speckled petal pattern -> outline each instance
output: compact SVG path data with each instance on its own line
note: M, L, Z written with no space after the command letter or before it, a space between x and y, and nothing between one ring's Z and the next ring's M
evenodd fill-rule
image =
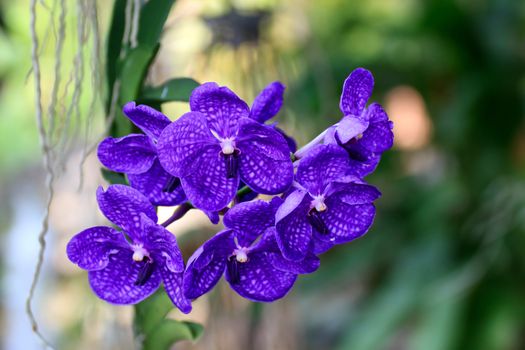
M275 221L275 212L268 202L261 200L255 200L253 201L240 203L231 208L225 215L223 221L225 226L235 231L238 241L241 246L248 246L252 244L254 240L268 228L274 225Z
M233 231L221 231L201 246L192 256L188 261L188 265L184 274L184 279L183 284L185 296L190 299L195 299L211 290L219 280L225 271L226 265L226 260L233 251L235 247L232 236Z
M115 138L109 137L103 140L99 145L97 151L97 155L100 161L104 166L113 171L133 174L142 173L150 169L157 156L155 145L150 140L146 135L131 134L120 138Z
M375 216L375 208L373 204L350 205L345 203L337 196L331 196L326 200L327 210L321 213L321 217L329 231L329 235L315 235L319 239L336 244L340 244L348 242L360 237L366 233L372 224Z
M279 111L283 103L283 97L285 86L280 82L276 81L271 83L264 88L255 99L252 105L250 113L250 117L260 123L263 123L268 120L275 116Z
M133 253L131 249L128 250L122 250L115 254L110 255L109 262L105 269L90 271L88 273L89 282L92 289L98 297L108 302L115 304L135 304L147 298L157 290L161 281L161 277L158 268L154 270L151 276L144 285L140 286L134 285L140 271L145 261L139 262L134 262L132 258Z
M159 159L162 166L166 171L174 176L181 177L186 175L190 166L201 154L203 150L215 144L219 153L220 147L218 141L214 138L207 125L205 116L200 113L190 112L185 114L180 118L166 127L159 138L157 145Z
M140 213L144 213L155 222L157 222L157 217L155 209L146 197L138 191L128 186L115 184L108 187L105 192L101 186L97 190L97 199L100 209L107 219L118 226L123 228L129 235L139 235L141 225L140 218Z
M190 98L190 107L192 112L199 112L205 115L208 122L208 126L216 132L222 137L229 137L235 135L237 130L238 122L240 118L249 116L249 109L246 103L239 98L236 94L226 87L220 87L215 83L210 82L203 84L194 90Z
M366 103L371 96L374 84L374 80L372 74L367 70L363 68L357 68L348 76L344 83L340 101L340 108L344 116L349 115L359 116L365 107Z
M236 144L240 151L240 165L239 170L241 178L248 186L259 193L266 194L275 194L280 193L289 188L293 180L293 167L290 157L288 145L282 135L270 127L262 125L248 119L244 119L239 130L239 140Z
M160 206L173 206L178 205L186 201L186 196L180 184L176 188L169 192L163 190L172 177L160 164L157 158L149 170L141 174L128 174L128 179L130 183L130 186L136 189L147 197L153 205Z
M176 273L167 268L167 266L163 266L160 268L160 272L164 286L165 291L173 303L182 312L186 314L192 310L191 302L185 296L183 292L183 272Z
M305 195L300 204L291 212L276 222L277 235L276 236L278 245L284 257L290 260L296 261L304 259L308 251L311 238L312 229L307 219L307 215L309 210L311 197ZM287 202L295 197L289 196L283 205L287 205Z
M172 122L164 114L149 106L145 105L138 105L134 102L130 102L123 106L123 113L138 127L147 135L153 139L157 140L164 128Z
M226 176L226 168L224 160L219 153L218 149L210 147L203 151L190 167L185 177L181 178L182 186L190 202L196 207L203 210L212 211L219 210L227 206L229 202L233 200L239 183L239 175L228 179Z
M183 258L177 243L176 237L170 232L162 226L155 223L143 213L141 213L142 233L141 241L143 242L153 255L155 261L162 265L164 265L173 272L184 272L184 263Z
M321 194L328 183L344 176L348 170L349 164L348 154L341 147L334 145L318 145L313 148L300 162L297 169L296 180L302 185L313 195Z
M109 255L117 252L122 249L128 249L127 244L121 232L109 227L101 226L97 226L86 229L75 235L69 242L67 246L67 254L69 259L83 269L88 270L97 270L105 268L109 262Z
M239 280L237 283L232 283L232 278L226 269L225 278L230 284L231 288L243 297L253 301L266 302L274 301L285 296L292 287L297 277L294 273L277 270L272 264L266 253L262 252L260 253L250 254L247 262L238 264Z

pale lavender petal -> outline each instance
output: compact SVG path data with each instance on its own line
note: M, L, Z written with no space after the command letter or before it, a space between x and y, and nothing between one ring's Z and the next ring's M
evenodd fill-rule
M157 217L155 209L146 197L138 191L128 186L116 184L108 187L105 192L101 186L97 190L97 199L100 209L107 219L125 230L127 234L135 235L139 235L141 225L140 218L140 213L144 213L155 222L157 222Z
M195 299L211 290L219 280L224 272L228 256L234 251L235 245L232 237L233 231L227 230L218 233L204 244L192 255L188 261L188 265L184 274L183 287L185 296L190 299Z
M239 140L236 145L240 151L239 167L241 179L251 188L259 193L266 194L277 194L282 192L289 188L293 180L293 165L290 158L290 154L288 146L282 135L270 127L259 124L249 119L243 119L239 131Z
M329 144L338 145L337 139L335 137L335 133L337 126L338 125L334 125L326 129L323 141L325 145L326 144Z
M277 223L290 214L302 203L307 193L304 191L299 190L295 190L286 197L285 201L279 204L276 200L275 202L279 205L275 217L276 223Z
M228 137L232 136L236 133L239 119L245 117L249 117L249 109L245 102L240 99L236 94L226 87L220 87L215 83L210 82L203 84L194 90L190 98L190 105L191 111L203 113L206 117L209 127L222 137Z
M284 297L292 287L297 277L296 273L287 272L276 269L272 264L266 253L262 252L260 253L250 254L247 262L243 263L238 263L239 280L232 283L232 277L227 269L225 275L226 280L230 283L231 288L243 297L253 301L264 302L270 302Z
M369 125L369 122L359 117L353 116L344 116L338 124L336 128L336 135L342 144L344 144L357 137L360 137L367 129Z
M325 235L316 233L316 238L336 244L346 243L360 237L366 233L372 224L375 214L375 208L373 204L350 205L342 202L338 195L328 197L325 202L328 208L326 211L320 213L320 216L328 229L329 233Z
M366 103L371 96L374 84L374 80L372 74L367 70L363 68L357 68L348 76L344 83L343 90L340 101L340 109L345 116L350 115L359 116L365 107Z
M147 197L153 205L160 206L173 206L178 205L186 201L186 196L180 184L169 192L165 191L166 186L173 176L164 170L157 158L149 170L141 174L128 174L128 179L130 183L130 186L136 189Z
M302 201L288 215L281 218L281 216L278 209L276 216L280 218L276 223L277 234L276 236L278 245L285 258L295 261L302 260L307 254L309 247L311 238L312 228L307 219L307 215L310 208L311 197L307 196L304 196ZM290 196L285 200L284 207L293 207L286 202L288 201L292 201L297 198Z
M88 272L89 283L92 289L99 298L114 304L135 304L147 298L157 290L161 281L161 275L156 267L149 279L141 286L135 284L140 271L146 261L138 262L133 261L132 257L133 253L131 249L127 250L122 250L115 254L110 255L108 265L103 269Z
M136 105L135 102L128 102L123 108L123 113L138 127L147 135L153 139L157 140L164 128L171 123L168 117L159 111L147 105Z
M187 174L181 178L182 186L190 202L196 207L203 210L210 211L220 210L228 205L234 198L239 182L239 175L229 178L226 177L226 168L224 159L216 148L208 148L202 152L188 168Z
M263 89L260 93L255 99L252 105L250 113L250 117L260 123L263 123L268 120L275 116L279 111L282 105L283 101L283 97L285 86L280 82L276 81L271 83Z
M297 170L296 179L302 185L313 195L317 195L322 194L326 185L335 180L344 176L348 172L349 164L349 160L347 152L339 146L333 145L316 145L305 157L300 160Z
M150 169L157 156L156 147L146 135L131 134L127 136L119 138L108 137L101 142L98 147L97 154L100 161L104 166L113 171L118 172L134 174L138 173L142 173Z
M182 312L186 314L190 312L192 308L190 300L184 296L183 287L183 272L176 273L167 268L167 266L161 266L160 269L165 291L173 303Z
M212 145L216 145L218 154L220 150L219 142L214 138L207 125L206 118L202 113L190 112L185 114L177 120L166 127L159 138L157 146L159 159L162 166L166 171L175 176L180 177L186 174L191 165L200 157L203 151Z
M255 200L253 201L240 203L232 207L225 215L223 221L224 225L229 228L234 230L239 243L242 246L248 246L261 234L268 228L274 225L275 221L275 212L267 201L260 200Z
M165 265L170 271L179 273L184 271L184 263L183 258L177 243L176 237L169 231L162 226L157 224L149 219L145 214L141 213L142 233L140 240L145 246L148 251L152 254L154 261L163 266Z
M112 228L104 226L98 226L89 228L75 235L69 242L66 249L68 257L72 262L76 264L81 268L87 270L97 270L105 268L109 261L109 256L116 253L122 249L129 249L126 241L122 233Z

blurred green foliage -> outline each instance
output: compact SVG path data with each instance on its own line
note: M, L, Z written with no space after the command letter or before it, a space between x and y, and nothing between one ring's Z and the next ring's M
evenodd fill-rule
M357 65L371 69L377 79L373 100L384 102L386 93L396 86L409 85L422 94L435 131L430 144L417 151L394 150L386 153L378 171L368 180L382 190L375 226L365 238L326 254L319 272L302 280L301 287L308 294L303 349L523 349L525 324L525 183L524 179L525 99L525 3L518 1L470 1L448 0L413 1L343 1L331 0L312 4L308 8L314 40L297 54L318 59L308 62L307 73L294 88L287 103L315 123L319 115L330 115L333 121L338 120L338 89L331 92L319 91L319 87L335 81L340 86L347 74ZM408 165L429 157L430 161L418 171L412 171ZM323 66L323 76L318 76L319 61Z

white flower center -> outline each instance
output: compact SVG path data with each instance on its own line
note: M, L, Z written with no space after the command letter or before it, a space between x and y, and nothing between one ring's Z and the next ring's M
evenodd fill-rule
M239 248L234 251L234 255L235 255L237 261L241 263L244 263L248 261L247 250L247 248Z
M210 130L213 136L220 142L221 150L224 155L230 155L234 153L235 151L235 146L234 137L231 137L223 138L218 135L218 133L213 130Z
M228 138L220 140L220 144L222 149L222 153L225 155L230 155L234 153L235 151L235 144L233 138Z
M325 198L324 195L318 195L320 196L316 196L312 197L314 198L311 203L311 206L316 208L315 209L319 212L322 212L326 210L327 208L326 204L324 202Z
M131 247L133 251L133 255L132 257L134 261L138 262L142 261L147 255L149 258L149 254L148 251L144 248L142 244L132 244Z

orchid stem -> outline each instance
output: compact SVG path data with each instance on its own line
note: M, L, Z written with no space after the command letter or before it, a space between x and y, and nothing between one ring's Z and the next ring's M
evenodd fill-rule
M322 132L316 137L307 144L295 152L295 158L298 160L304 157L309 150L321 142L324 138L326 134L331 127L329 127Z
M241 188L241 189L237 191L236 196L237 197L243 196L252 192L254 191L250 188L251 187L245 186Z
M166 227L170 226L174 222L182 218L189 210L195 207L188 201L177 207L172 215L165 222L161 223L161 226ZM245 195L254 191L247 186L243 186L237 193L235 198L239 198L244 195ZM224 215L227 211L227 207L219 212L220 215Z
M161 224L163 227L167 227L174 222L182 218L189 210L193 208L193 206L188 202L186 202L177 207L177 208L174 212L171 217Z

